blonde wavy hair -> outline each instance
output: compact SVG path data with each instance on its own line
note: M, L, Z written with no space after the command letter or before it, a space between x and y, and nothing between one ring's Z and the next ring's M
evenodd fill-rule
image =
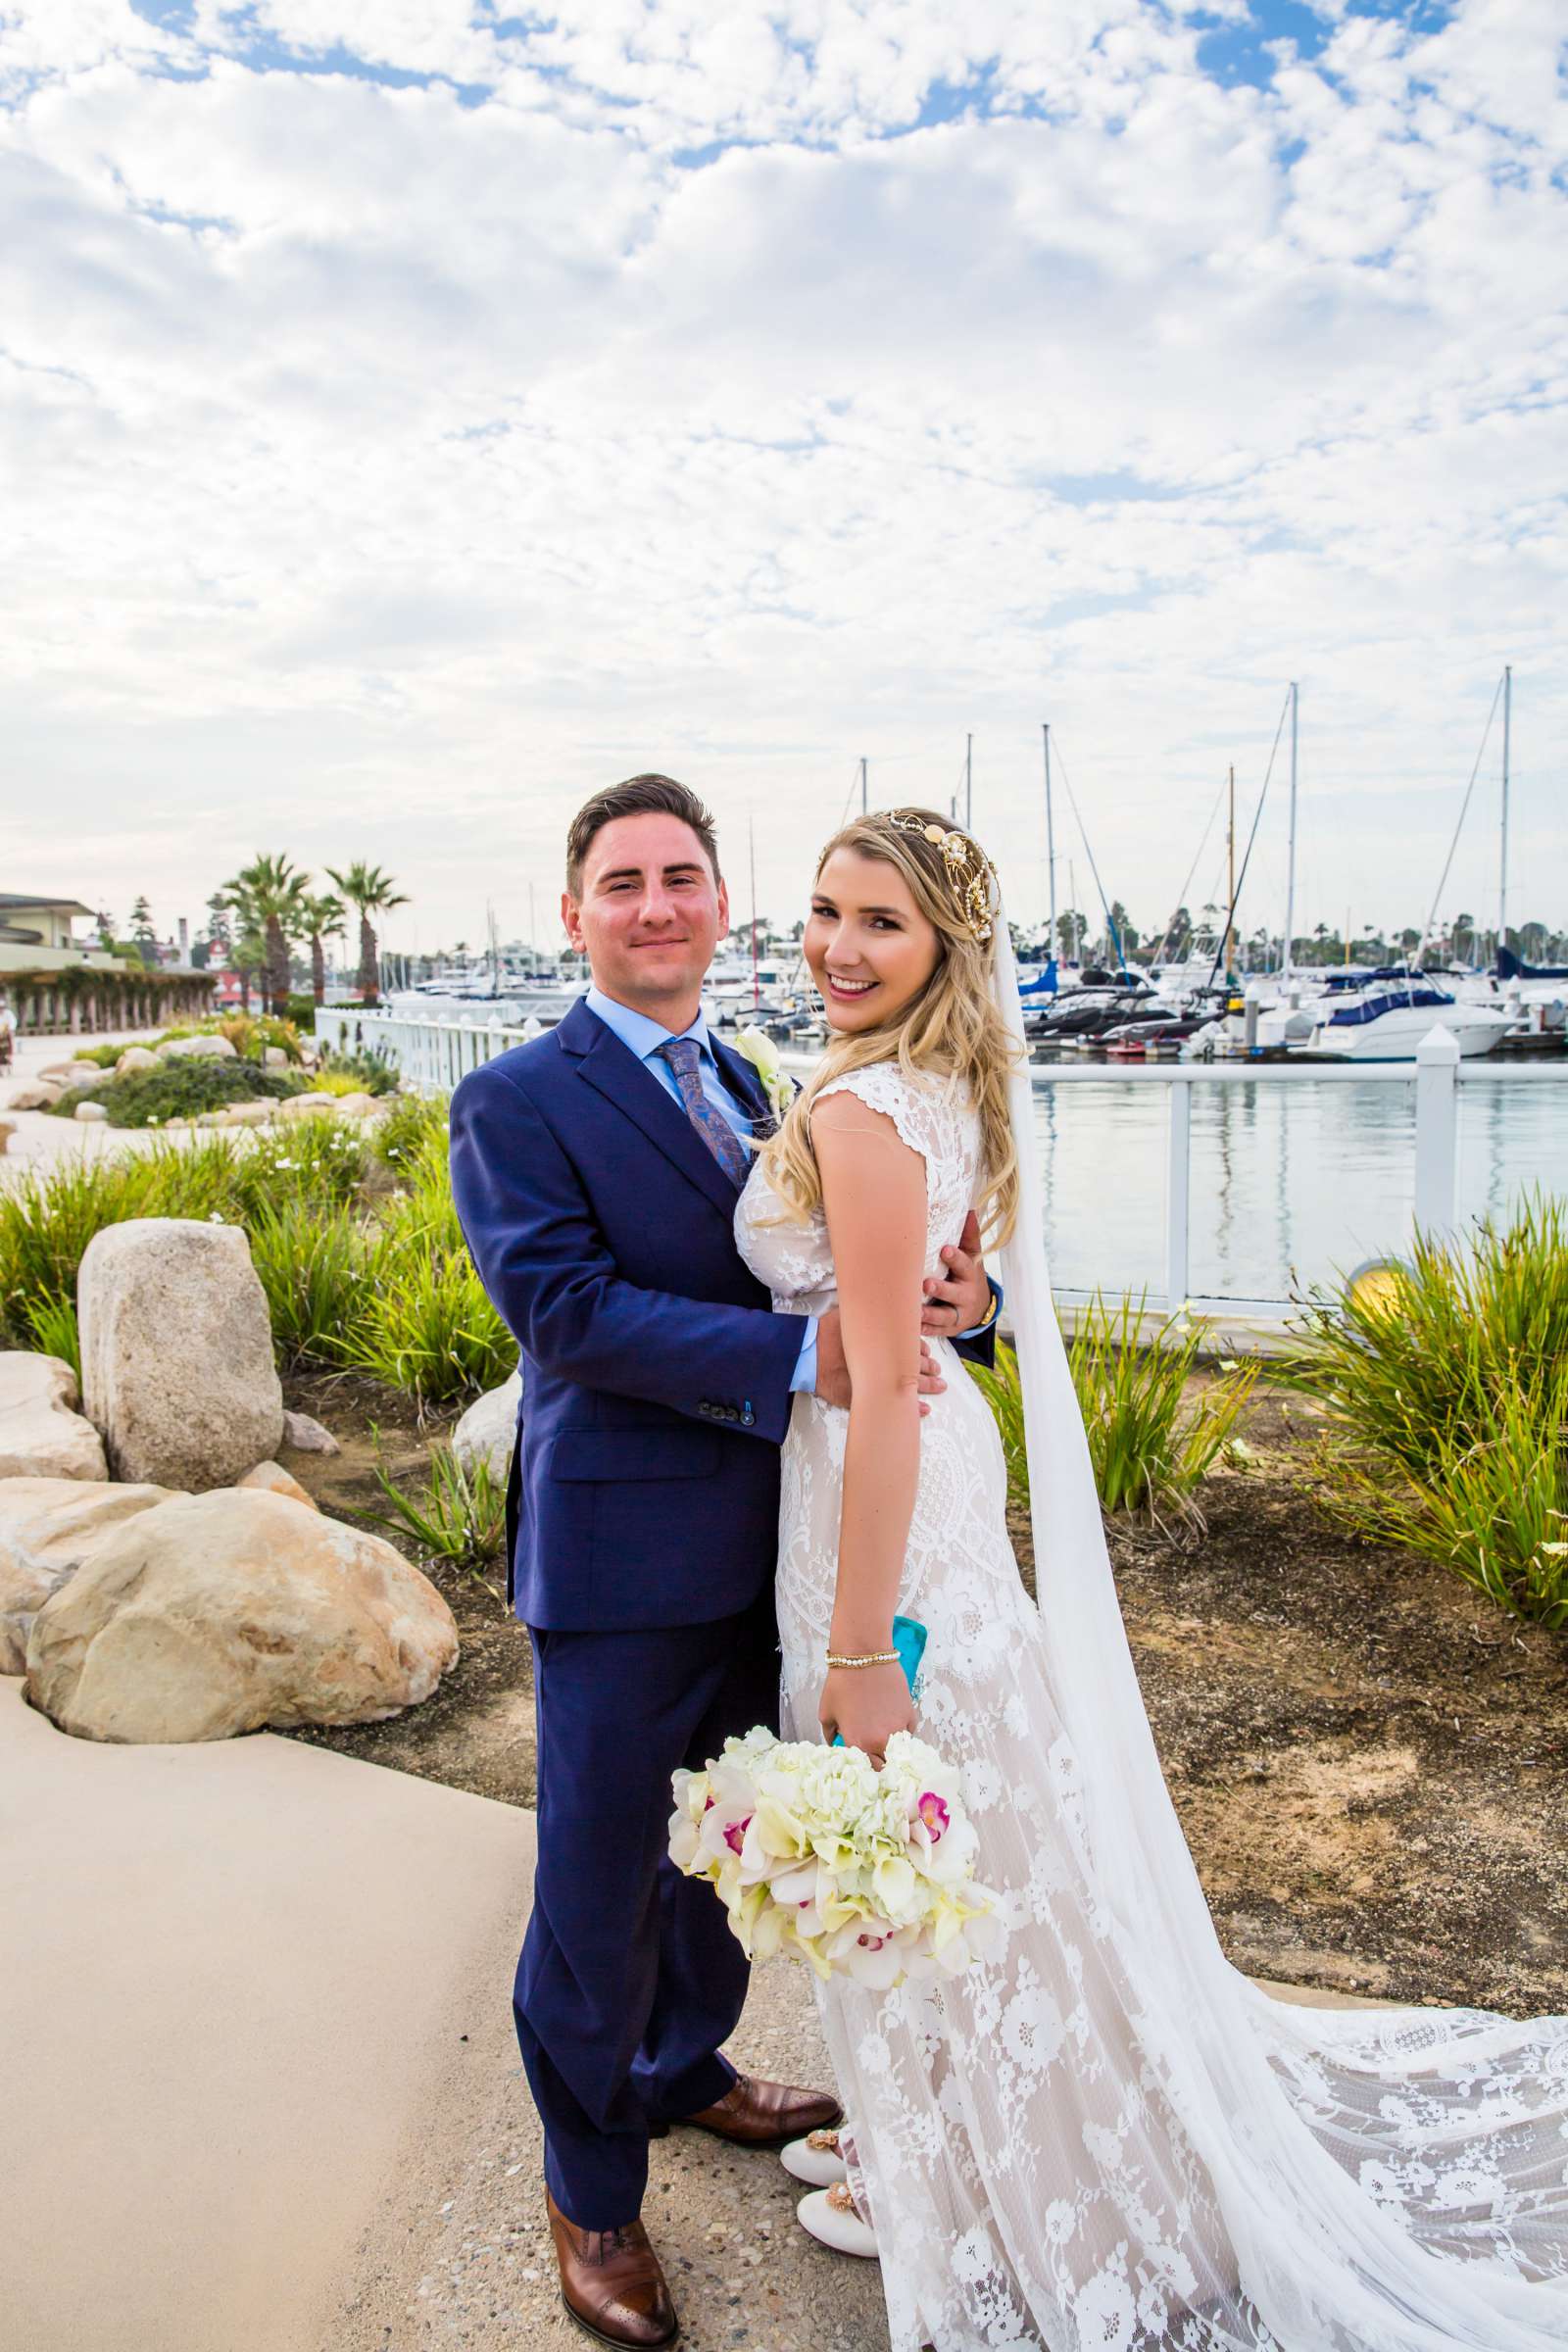
M840 848L887 863L903 875L916 906L938 931L938 962L923 988L887 1022L863 1031L838 1035L760 1153L790 1222L806 1222L822 1202L821 1179L810 1137L810 1108L828 1082L876 1063L895 1060L907 1075L933 1074L966 1083L981 1124L983 1194L975 1205L987 1246L1005 1244L1014 1228L1018 1198L1018 1173L1008 1107L1008 1079L1020 1055L994 1001L994 937L976 938L972 904L966 906L939 843L953 828L935 811L918 808L876 812L849 823L825 845L813 879Z

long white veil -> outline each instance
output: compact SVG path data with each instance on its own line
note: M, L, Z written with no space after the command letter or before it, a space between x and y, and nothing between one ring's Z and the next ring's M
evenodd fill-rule
M1071 1755L1071 1804L1092 1880L1127 1968L1136 2038L1211 2180L1223 2240L1197 2248L1204 2274L1235 2283L1197 2345L1308 2352L1559 2352L1568 2340L1568 2018L1517 2022L1476 2010L1300 2008L1266 1995L1225 1960L1158 1759L1122 1623L1085 1431L1051 1296L1044 1242L1044 1203L1029 1068L1021 1056L1009 1102L1020 1172L1019 1217L1000 1268L1020 1367L1045 1670ZM1025 1032L1004 909L997 909L997 1004L1021 1048Z

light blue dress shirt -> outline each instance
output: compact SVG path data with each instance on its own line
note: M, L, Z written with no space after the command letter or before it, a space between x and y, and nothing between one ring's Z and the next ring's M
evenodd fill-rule
M685 1113L673 1068L660 1049L670 1042L673 1034L651 1018L609 997L592 985L584 997L588 1006L644 1064ZM749 1140L754 1124L743 1103L728 1092L716 1062L705 1018L702 1012L681 1036L696 1042L701 1052L699 1070L704 1096L722 1114L736 1135ZM792 1391L814 1392L817 1368L817 1317L807 1317L805 1338L791 1382Z

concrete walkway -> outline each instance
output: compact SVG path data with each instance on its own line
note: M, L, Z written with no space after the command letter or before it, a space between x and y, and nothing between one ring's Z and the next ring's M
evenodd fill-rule
M1 2343L20 2352L577 2352L584 2339L562 2318L542 2203L540 2139L511 2027L510 1988L532 1878L533 1821L527 1812L270 1734L194 1745L104 1745L68 1738L24 1704L20 1680L0 1677L0 1837L6 1861L0 1966L9 2027L0 2123L0 2193L10 2220ZM886 2352L878 2271L820 2249L794 2223L797 2188L771 2155L739 2155L701 2135L678 2132L655 2146L647 2216L681 2308L686 2352ZM731 2055L755 2072L821 2084L830 2081L803 1970L761 1969Z
M561 2317L542 2204L540 2141L510 2021L511 1984L531 1884L534 1822L527 1812L270 1734L192 1745L107 1745L68 1738L24 1703L20 1679L0 1677L0 1843L6 1857L0 1974L10 2025L0 2118L0 2193L11 2221L0 2344L29 2352L408 2352L418 2346L579 2347L584 2339ZM871 2352L886 2341L875 2266L849 2266L805 2238L792 2218L798 2190L771 2156L738 2156L694 2133L657 2144L648 2215L679 2296L687 2352ZM734 2054L756 2071L828 2081L802 1971L761 1970Z

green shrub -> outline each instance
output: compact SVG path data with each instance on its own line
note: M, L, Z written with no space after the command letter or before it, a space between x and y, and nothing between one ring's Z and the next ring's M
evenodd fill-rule
M342 1077L352 1083L341 1091L364 1091L379 1097L396 1093L401 1082L396 1064L382 1048L362 1047L354 1050L325 1048L318 1056L318 1069L323 1077Z
M313 1035L315 1030L317 1007L313 995L293 994L287 999L285 1016L289 1023L303 1036Z
M465 1249L448 1247L438 1232L402 1220L380 1238L360 1306L338 1343L339 1360L346 1366L415 1395L422 1401L441 1402L501 1385L515 1367L516 1344L486 1296Z
M69 1298L45 1294L28 1300L23 1308L23 1320L29 1334L28 1345L43 1353L71 1364L79 1388L81 1373L79 1339L74 1305Z
M95 1090L92 1099L105 1107L111 1127L135 1128L162 1125L172 1117L192 1117L231 1102L267 1098L280 1100L302 1091L302 1080L292 1072L264 1068L248 1061L178 1055L154 1070L133 1071ZM69 1094L53 1106L56 1116L74 1116L74 1101Z
M103 1044L93 1045L79 1042L73 1047L70 1058L94 1063L101 1068L113 1069L127 1048L124 1043Z
M1515 1613L1558 1627L1568 1620L1568 1208L1537 1192L1504 1228L1483 1218L1463 1246L1418 1235L1408 1260L1377 1287L1315 1289L1300 1298L1299 1349L1270 1368L1274 1377L1320 1401L1327 1417L1325 1503L1340 1522L1370 1539L1404 1546L1442 1563Z
M368 1157L366 1139L359 1126L324 1114L285 1121L254 1132L236 1164L231 1191L235 1213L248 1227L263 1213L289 1198L330 1209L358 1200Z
M506 1486L481 1459L466 1470L448 1445L431 1447L428 1477L421 1491L406 1492L389 1476L382 1456L378 1431L372 1428L377 1479L391 1506L387 1513L357 1512L358 1516L396 1535L411 1539L427 1557L442 1559L475 1570L499 1556L504 1549Z
M425 1098L411 1094L399 1096L376 1121L369 1148L373 1156L395 1172L404 1173L429 1152L447 1152L449 1099L444 1097Z
M330 1207L298 1195L285 1197L262 1209L247 1222L251 1255L268 1301L274 1348L284 1369L306 1357L340 1362L342 1337L360 1311L374 1250L361 1222L348 1206Z
M1204 1339L1204 1326L1194 1324L1175 1340L1176 1317L1167 1318L1150 1342L1138 1336L1148 1292L1135 1302L1128 1294L1112 1311L1099 1295L1081 1314L1067 1354L1086 1432L1101 1501L1104 1510L1155 1516L1168 1507L1197 1522L1196 1491L1229 1442L1256 1382L1258 1368L1232 1361L1193 1406L1183 1407L1183 1392ZM1006 1462L1010 1501L1026 1507L1029 1496L1021 1382L1014 1349L999 1343L996 1372L971 1367L995 1413Z

